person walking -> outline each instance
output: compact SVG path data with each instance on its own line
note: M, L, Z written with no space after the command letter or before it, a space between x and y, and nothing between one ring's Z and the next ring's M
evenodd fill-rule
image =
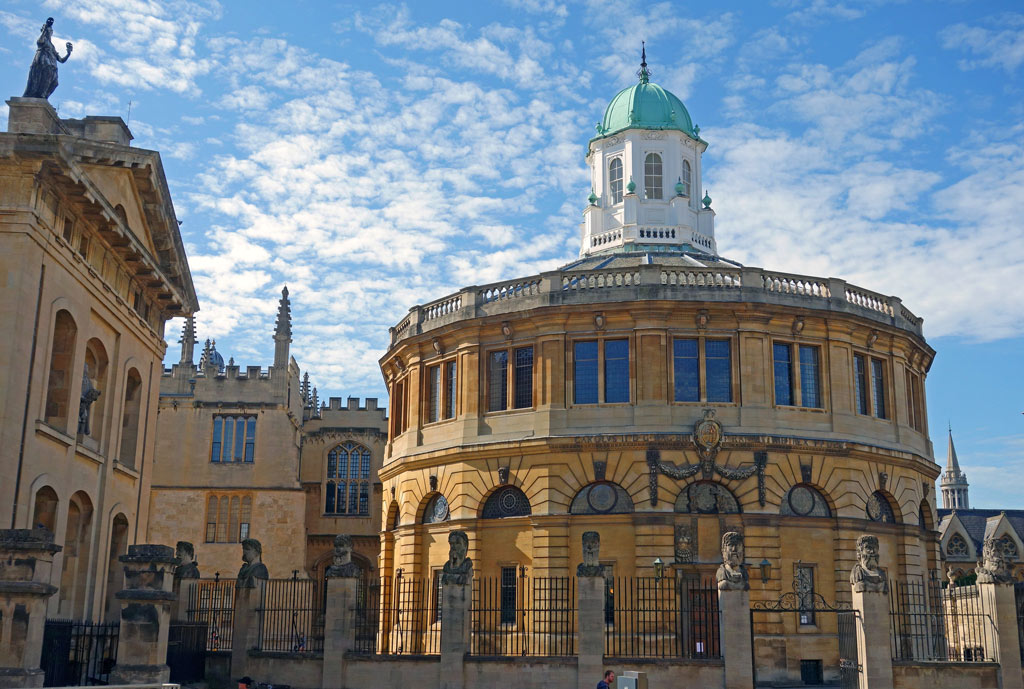
M603 679L597 683L596 689L610 689L610 686L614 683L615 679L615 673L611 670L606 670L604 674Z

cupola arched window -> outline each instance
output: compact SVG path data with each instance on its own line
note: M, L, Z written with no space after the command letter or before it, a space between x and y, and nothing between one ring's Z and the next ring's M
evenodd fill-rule
M623 202L623 166L621 158L613 158L609 164L609 175L608 173L610 197L613 204L617 204Z
M606 481L598 481L583 487L572 500L569 510L571 514L609 514L632 513L634 509L634 505L630 496L622 487L615 483Z
M688 160L682 160L682 167L681 182L683 186L681 195L684 196L689 197L691 188L692 176L691 166Z
M655 153L648 153L645 159L644 174L644 186L645 198L650 199L663 199L663 168L661 156Z
M779 514L798 516L823 517L831 517L831 511L827 501L817 489L807 484L799 484L791 488L782 502Z
M531 506L527 497L523 491L514 486L506 486L494 492L485 503L481 515L483 519L491 519L524 516L529 516L531 512Z
M345 442L335 447L328 453L325 490L325 513L331 515L364 516L369 515L369 487L371 456L370 451L361 445L351 442Z

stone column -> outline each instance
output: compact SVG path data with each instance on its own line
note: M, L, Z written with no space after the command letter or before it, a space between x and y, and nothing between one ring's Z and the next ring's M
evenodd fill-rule
M890 609L886 571L879 566L879 550L877 537L863 534L857 541L857 551L858 563L851 569L852 606L858 613L856 624L859 671L859 685L861 689L894 689L890 639Z
M721 647L724 659L725 689L749 689L753 684L753 660L749 590L740 590L724 589L719 591L719 602L721 613Z
M357 603L360 570L358 566L351 562L352 540L349 535L337 535L334 540L334 551L333 564L326 570L327 583L325 617L325 633L321 688L326 689L342 689L345 685L345 654L354 647L355 635L355 610Z
M125 588L115 595L121 602L121 616L116 665L110 675L111 684L138 684L167 683L169 679L169 668L166 663L170 618L176 599L172 590L174 569L177 563L172 547L160 545L137 545L128 547L128 554L118 558L124 564Z
M0 688L17 687L42 687L44 678L40 665L47 601L58 589L49 583L54 554L60 551L62 547L53 544L53 534L45 529L0 530Z
M468 579L463 584L450 581L442 583L440 689L464 689L464 670L463 666L465 655L469 651L471 614L470 610L472 595L472 580Z
M266 583L266 579L257 579L243 586L236 583L232 628L231 673L239 677L247 674L248 666L248 652L258 646L261 621L259 611Z
M602 573L584 569L584 565L580 565L577 572L578 644L577 689L592 689L603 676L605 633L604 608L605 604L605 579Z
M1017 624L1015 596L1012 573L1002 551L1002 544L991 536L983 543L983 562L977 569L977 585L982 612L996 629L983 632L986 643L986 655L997 659L1000 665L1001 689L1024 689L1024 680L1020 655L1019 630Z

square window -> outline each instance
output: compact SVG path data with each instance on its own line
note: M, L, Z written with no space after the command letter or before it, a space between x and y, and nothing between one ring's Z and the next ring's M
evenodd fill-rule
M705 365L707 396L707 402L732 402L731 363L731 350L729 340L705 340Z
M681 402L700 402L698 356L698 343L696 339L686 339L676 338L673 344L674 370L674 401Z
M785 343L774 343L773 348L774 379L775 405L790 406L794 404L793 395L793 371L790 345Z
M533 407L533 346L520 348L514 350L515 360L514 401L513 407L517 409Z
M629 359L629 340L608 340L604 342L605 403L626 403L630 402Z
M597 341L584 341L574 343L574 404L596 404L598 400L598 346Z
M822 408L823 404L820 395L819 350L817 346L799 345L800 365L800 379L801 399L800 404L805 407Z
M505 411L508 407L508 351L501 350L490 353L488 359L488 411Z

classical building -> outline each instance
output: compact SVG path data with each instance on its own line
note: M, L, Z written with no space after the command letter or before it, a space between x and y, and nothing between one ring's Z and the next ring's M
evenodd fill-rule
M658 559L679 579L713 576L720 563L723 533L744 533L753 603L774 601L787 592L848 604L857 536L875 534L892 576L926 580L940 565L935 526L937 475L928 434L924 384L934 353L922 336L922 321L896 299L833 278L793 275L739 264L718 254L710 195L701 196L704 141L681 100L650 81L644 64L638 82L614 96L586 150L592 189L584 208L579 259L557 270L463 290L416 307L391 330L391 345L379 361L390 393L390 432L383 467L381 572L433 580L448 557L448 532L465 530L478 576L498 578L513 600L518 570L536 577L568 577L582 561L581 535L598 530L605 576L652 576ZM792 681L808 668L837 673L836 618L794 614L757 617L754 652L760 681Z
M382 461L386 431L385 411L369 398L362 409L353 397L343 409L339 397L322 406L290 353L292 329L288 288L283 289L274 330L275 356L272 366L242 368L224 357L208 339L195 365L196 329L192 318L184 322L180 362L165 370L160 382L156 448L150 504L149 542L173 544L180 540L193 542L202 577L234 577L240 565L240 541L252 537L262 542L262 558L272 577L320 575L329 557L333 535L350 532L355 538L354 561L369 570L375 570L379 543L380 485L376 475Z
M0 134L0 274L5 287L0 316L6 346L0 347L0 499L5 528L46 527L63 548L54 561L52 582L60 591L48 601L50 616L81 619L112 617L120 610L112 597L121 587L121 570L116 558L145 537L149 515L148 488L153 479L157 405L166 319L196 312L198 305L159 153L130 146L133 136L120 117L60 118L44 98L11 98L7 133Z

